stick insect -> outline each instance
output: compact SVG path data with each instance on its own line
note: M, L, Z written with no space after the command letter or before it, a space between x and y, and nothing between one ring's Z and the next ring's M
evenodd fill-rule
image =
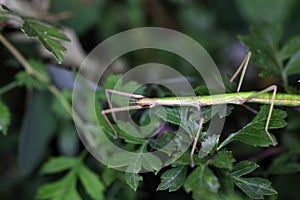
M185 97L174 97L152 98L148 98L142 95L132 94L114 90L106 89L106 95L109 107L109 109L102 111L102 115L110 126L114 133L114 138L118 137L117 131L115 130L107 116L107 114L112 114L113 119L116 123L115 113L124 111L144 109L147 108L152 108L159 105L162 106L192 106L197 107L200 113L199 125L196 134L194 139L193 137L193 145L190 154L191 165L193 168L194 164L193 156L196 149L197 144L200 133L203 125L204 119L201 113L201 107L222 104L231 104L242 105L247 102L248 103L270 104L270 107L265 126L265 132L268 137L274 146L277 144L269 132L268 129L274 105L285 106L300 106L300 95L296 95L284 94L277 93L277 85L272 85L265 89L261 91L247 92L240 92L240 90L245 73L251 56L251 52L248 52L244 59L233 76L230 81L231 82L237 77L240 72L241 74L236 93L232 93L212 95L203 96ZM115 94L128 97L133 99L133 105L129 106L121 107L113 107L110 99L109 94Z

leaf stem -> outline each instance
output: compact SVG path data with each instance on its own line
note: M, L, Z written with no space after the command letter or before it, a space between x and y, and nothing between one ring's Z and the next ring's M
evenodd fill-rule
M0 34L0 40L3 44L15 57L23 66L25 69L30 75L34 73L33 72L32 68L25 58L22 55L2 34Z
M25 58L10 42L1 34L0 35L0 40L4 45L14 56L21 64L27 72L29 75L33 75L39 80L44 83L49 84L49 83L48 79L41 74L33 68L30 64Z
M72 107L68 101L67 100L55 86L50 83L46 77L33 68L30 64L25 58L2 34L0 34L0 40L4 45L13 55L21 64L29 75L32 75L42 83L44 83L48 88L58 99L62 104L70 115L71 117L74 115L78 116L77 115L77 114L72 112Z

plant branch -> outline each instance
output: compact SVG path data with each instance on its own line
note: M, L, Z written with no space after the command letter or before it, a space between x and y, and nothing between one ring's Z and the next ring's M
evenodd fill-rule
M56 96L65 108L70 115L71 117L76 114L77 116L77 114L72 112L72 107L68 101L67 100L55 86L50 83L46 77L45 77L31 66L30 64L25 58L2 34L0 34L0 40L4 45L13 55L21 64L29 75L32 75L38 80L42 83L46 85L51 92Z
M0 35L0 40L4 45L14 56L21 64L27 72L29 75L33 75L39 80L43 83L48 84L50 84L49 83L48 79L41 74L33 68L30 64L25 58L10 42L1 34Z
M25 69L30 75L33 74L33 71L31 66L18 50L1 34L0 35L0 40L3 44L15 57L22 65Z
M73 110L71 105L68 101L62 94L59 90L59 89L49 82L49 80L33 68L30 64L25 58L2 34L0 34L0 40L4 45L15 57L22 65L28 74L32 75L39 81L47 86L49 91L58 99L67 111L71 117L73 117L74 121L78 124L77 128L79 128L90 141L94 140L88 135L90 135L89 131L85 128L84 123L82 119L78 113L74 110Z

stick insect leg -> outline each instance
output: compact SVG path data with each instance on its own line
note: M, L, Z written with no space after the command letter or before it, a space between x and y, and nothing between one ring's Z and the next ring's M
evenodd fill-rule
M241 74L237 89L237 92L239 92L241 87L241 85L243 81L246 70L248 66L249 61L251 56L251 52L249 51L244 59L240 65L237 70L234 74L230 80L230 83L234 81L234 80L238 75L241 71L242 69L242 74Z
M270 108L266 123L265 130L265 131L267 135L270 139L274 147L277 144L269 132L268 129L272 113L274 107L274 103L277 91L277 86L275 85L273 85L259 92L258 93L247 98L242 103L251 99L255 98L260 94L268 92L273 91ZM239 82L237 90L237 92L239 92L246 70L248 66L249 61L251 56L251 52L248 52L248 53L242 62L238 69L235 73L230 80L230 82L232 82L242 70L242 73ZM253 109L247 106L244 106L251 111L253 110Z
M115 135L114 134L114 139L117 139L118 137L117 131L115 129L111 123L107 116L107 114L111 113L112 114L116 112L119 112L132 110L136 110L146 108L138 105L134 105L136 106L128 106L124 107L112 108L105 110L102 111L102 114L104 118L107 122L113 131Z
M195 136L193 144L192 149L190 155L191 167L194 167L195 165L193 157L195 151L199 136L200 136L200 133L203 125L204 119L202 116L201 112L201 108L199 104L198 106L198 110L200 113L200 117L198 129L196 134L196 138Z
M105 89L105 92L109 108L111 109L113 108L112 103L109 96L109 93L114 94L115 94L119 95L133 98L137 99L144 98L144 96L135 94L128 93L120 91L109 89ZM112 112L112 116L114 121L116 122L117 121L114 112Z
M242 72L237 89L237 92L239 92L245 75L249 62L251 56L251 52L248 52L247 54L238 68L230 80L230 82L231 84L238 75L242 70ZM245 105L242 106L244 107L251 112L255 114L259 113L254 109L249 106Z
M270 101L271 102L269 111L266 123L265 130L265 131L267 135L270 139L274 147L275 145L276 147L276 143L275 141L269 132L268 129L272 114L272 113L274 106L275 99L277 91L277 87L276 85L272 85L265 89L245 99L242 103L244 103L244 102L252 99L255 98L261 94L266 93L272 91L273 91L272 97Z

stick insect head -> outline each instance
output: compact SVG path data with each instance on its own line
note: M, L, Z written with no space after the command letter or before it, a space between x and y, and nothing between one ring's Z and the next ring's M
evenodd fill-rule
M140 98L142 99L138 99L133 103L137 105L138 105L142 107L154 107L156 104L152 99L148 98Z

